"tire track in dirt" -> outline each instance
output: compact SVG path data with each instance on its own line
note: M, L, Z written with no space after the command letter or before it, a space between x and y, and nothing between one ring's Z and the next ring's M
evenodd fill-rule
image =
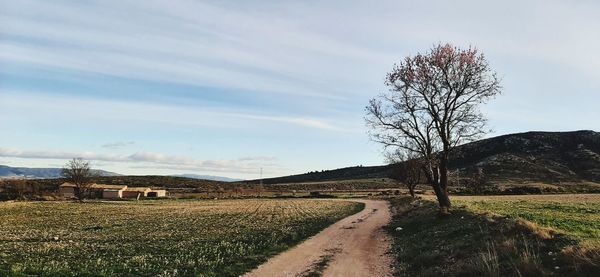
M390 247L391 240L383 229L391 220L391 214L388 202L379 200L339 200L343 201L357 201L365 204L365 210L345 218L333 224L316 235L297 246L270 259L265 263L244 276L306 276L312 273L321 273L325 276L392 276L392 258L387 254Z

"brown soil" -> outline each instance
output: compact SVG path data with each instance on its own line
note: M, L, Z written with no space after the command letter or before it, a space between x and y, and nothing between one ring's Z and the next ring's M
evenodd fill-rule
M392 260L388 253L391 241L383 228L389 223L391 216L389 205L386 201L368 200L351 200L365 203L365 209L357 214L342 219L301 244L272 258L245 276L312 276L321 274L325 276L392 276Z

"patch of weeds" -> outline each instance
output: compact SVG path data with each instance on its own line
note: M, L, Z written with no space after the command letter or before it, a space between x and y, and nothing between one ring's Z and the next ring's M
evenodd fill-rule
M579 241L554 229L543 227L525 220L520 220L493 213L475 213L466 206L455 206L449 216L439 217L436 202L408 199L391 201L395 214L391 224L386 228L394 239L392 250L397 259L395 275L400 276L579 276L600 276L599 259L600 255L597 246L591 246L584 250L578 246Z
M495 244L492 242L488 242L486 246L486 251L482 252L479 256L480 260L478 267L479 268L483 269L483 274L487 276L500 276L500 264L498 254L496 250Z
M562 249L560 258L566 263L572 265L574 271L586 276L596 276L600 275L600 243L594 242L585 242L575 246L569 246Z

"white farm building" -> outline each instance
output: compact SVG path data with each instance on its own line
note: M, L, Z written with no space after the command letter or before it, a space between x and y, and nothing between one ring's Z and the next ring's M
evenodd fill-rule
M146 187L129 187L125 185L113 185L97 184L93 183L87 189L88 197L95 198L113 199L132 198L152 198L167 197L167 191L163 189L153 189ZM59 192L63 197L72 198L76 196L77 186L69 182L65 182L59 186Z

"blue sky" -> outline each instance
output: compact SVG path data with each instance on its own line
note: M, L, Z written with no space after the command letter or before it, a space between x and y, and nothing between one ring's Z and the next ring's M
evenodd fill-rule
M472 44L485 53L491 65L502 78L503 94L483 109L493 130L488 136L533 130L558 131L599 128L600 74L600 4L595 1L423 1L8 1L0 0L0 165L46 167L62 166L69 157L80 156L90 159L95 167L126 174L163 174L196 173L242 178L258 178L261 166L265 176L276 176L349 166L382 164L381 147L368 139L363 118L368 99L384 91L383 78L394 64L405 56L425 51L439 41L466 47Z

